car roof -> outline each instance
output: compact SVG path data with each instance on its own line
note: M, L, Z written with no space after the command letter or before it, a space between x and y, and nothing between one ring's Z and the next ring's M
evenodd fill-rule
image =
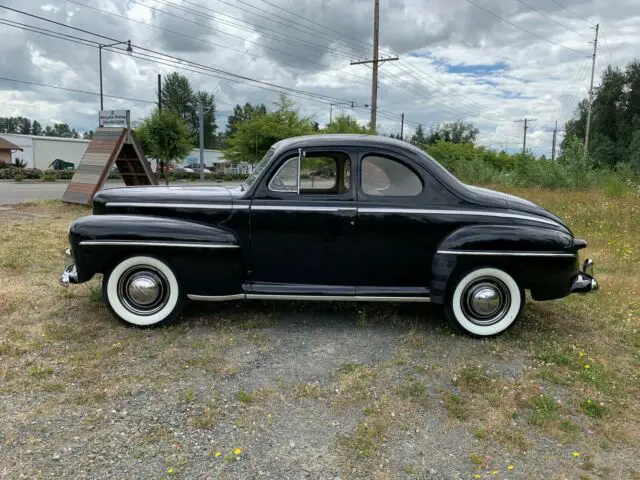
M417 147L405 141L380 135L360 134L318 134L314 135L309 135L297 136L284 139L277 142L273 145L274 150L279 151L294 148L300 148L316 146L367 146L388 147L406 149L424 155L423 151Z

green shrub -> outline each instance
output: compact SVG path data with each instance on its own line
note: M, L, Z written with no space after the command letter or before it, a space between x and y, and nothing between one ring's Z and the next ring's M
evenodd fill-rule
M13 180L16 182L21 182L24 178L24 176L19 174L15 174L17 175L14 175Z
M43 172L40 178L41 181L46 182L55 182L56 180L56 174L50 171L46 171L44 172Z
M610 198L616 198L620 197L624 195L628 192L629 186L623 181L618 177L614 175L609 175L603 186L603 189L606 196Z

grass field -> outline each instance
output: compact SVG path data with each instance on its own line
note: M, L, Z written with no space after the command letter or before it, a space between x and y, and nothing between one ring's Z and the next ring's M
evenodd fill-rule
M60 477L131 478L208 478L255 478L262 469L293 473L311 457L293 446L286 454L267 448L259 435L278 437L293 424L334 419L336 432L327 435L322 458L314 460L313 474L325 468L342 478L425 478L436 464L439 478L640 478L640 381L640 195L632 194L610 199L600 191L579 192L531 189L509 192L530 199L566 219L576 235L589 243L584 255L594 258L600 292L551 302L529 302L522 322L506 335L492 341L476 341L455 335L443 325L439 309L419 306L247 304L189 307L182 322L171 328L143 331L124 327L111 318L100 299L99 280L65 289L57 284L69 222L89 210L53 202L24 205L0 212L0 477L49 478L52 473ZM335 352L310 375L301 367L287 375L251 376L257 365L304 364L306 351L292 353L281 347L294 328L309 345L320 340L313 333L320 323L340 341L343 329L352 341L391 346L372 361L355 361L355 349ZM147 407L136 404L142 394L163 399L156 423L145 423ZM126 442L114 432L125 404L129 406L129 419ZM443 442L434 446L420 431L430 431ZM188 446L187 437L204 439L196 446ZM438 460L446 449L457 456ZM299 432L292 445L308 440ZM444 474L449 466L459 477Z

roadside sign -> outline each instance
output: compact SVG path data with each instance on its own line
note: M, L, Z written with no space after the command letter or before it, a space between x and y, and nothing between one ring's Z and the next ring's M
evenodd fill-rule
M121 127L130 128L130 110L103 110L99 112L99 126L104 127Z

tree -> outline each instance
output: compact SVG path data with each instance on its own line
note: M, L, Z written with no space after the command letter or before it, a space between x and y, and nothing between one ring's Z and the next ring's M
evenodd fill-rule
M42 135L42 127L40 123L36 120L35 119L32 123L32 127L31 134L34 135L38 135L36 136Z
M359 124L356 119L351 117L347 115L342 114L337 116L333 119L332 123L326 126L320 133L367 133L369 132L368 128L364 126Z
M87 132L85 132L83 133L82 138L86 140L90 140L93 139L94 133L95 132L91 130Z
M430 145L442 140L456 144L461 143L473 143L475 140L479 131L473 124L458 120L460 121L443 123L435 127L431 127L429 133L426 137L426 143Z
M421 124L420 124L417 129L413 136L411 137L410 142L412 144L421 148L423 148L426 144L426 138Z
M29 135L31 132L31 120L27 118L23 117L18 117L18 133L26 135Z
M633 144L635 137L635 132L640 129L640 60L636 59L627 65L624 71L617 67L607 66L601 75L600 84L594 87L589 144L589 153L598 167L614 168L618 163L631 163L635 148ZM588 101L583 98L579 103L573 118L565 123L565 138L561 144L562 152L568 147L568 139L576 137L584 142L586 131L586 124Z
M204 148L208 149L212 149L216 147L216 132L217 126L215 121L216 111L214 96L204 91L199 91L194 94L194 103L197 105L203 105L204 109L203 119L204 127ZM199 117L198 120L198 128L194 130L199 133Z
M194 91L187 77L183 76L176 72L172 72L164 78L161 90L161 101L164 109L171 110L178 114L181 118L187 122L193 135L193 147L199 147L199 114L198 109L201 102L204 106L204 148L215 148L216 144L216 132L217 126L215 120L216 105L214 95L204 91Z
M235 163L243 161L252 162L258 161L274 143L282 139L294 136L311 134L313 130L313 124L311 119L300 116L293 102L283 93L275 103L276 111L255 116L235 125L236 129L234 133L228 137L228 146L224 153L225 157Z
M261 104L253 106L249 103L245 103L244 107L238 104L234 108L232 115L228 117L226 129L226 135L229 136L234 134L237 128L237 125L252 118L257 115L263 115L267 113L267 109L265 105Z
M150 117L145 118L141 125L135 131L135 135L140 138L143 149L146 155L158 159L162 165L168 166L175 162L180 162L188 155L192 148L193 136L188 123L177 113L167 108L160 111L156 110ZM164 169L166 185L168 185L168 169Z

